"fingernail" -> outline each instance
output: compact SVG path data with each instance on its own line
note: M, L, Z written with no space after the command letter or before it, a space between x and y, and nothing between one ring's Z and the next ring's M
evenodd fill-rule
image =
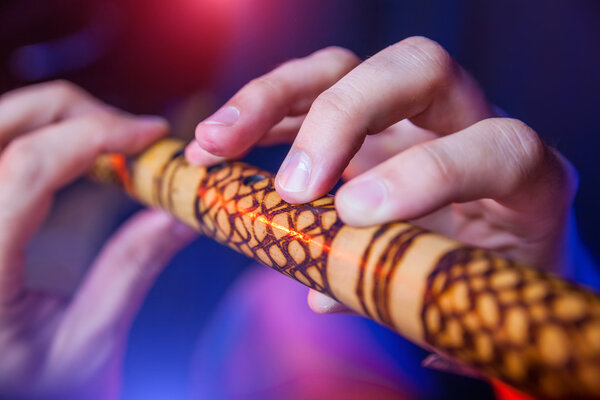
M295 150L286 160L281 171L278 175L278 182L280 187L287 192L301 192L307 189L309 183L311 170L311 161L308 155L302 151Z
M239 118L240 114L239 109L233 106L228 106L220 109L202 122L203 124L216 125L231 126L236 123Z
M357 211L364 212L371 212L381 206L387 196L387 189L383 183L379 179L371 178L366 178L355 182L351 182L344 186L338 193L338 201L340 200L347 206Z
M228 160L224 157L217 156L210 153L205 150L199 145L197 141L193 140L186 147L184 152L186 159L190 165L195 166L209 166L218 164Z

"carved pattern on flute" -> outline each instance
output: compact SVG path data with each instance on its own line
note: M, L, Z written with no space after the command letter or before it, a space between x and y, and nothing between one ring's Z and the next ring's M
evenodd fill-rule
M199 191L196 203L196 216L204 234L216 238L243 253L256 259L312 288L332 295L327 278L327 258L332 240L342 225L336 216L332 197L327 197L304 205L291 205L283 201L275 191L273 179L262 176L260 170L241 168L236 164L224 164L217 168L211 168L199 185Z
M600 356L600 320L598 298L566 282L533 269L515 268L515 263L469 247L463 247L445 254L428 277L422 315L426 341L432 346L477 368L516 386L543 393L552 398L590 394L600 395L599 366Z

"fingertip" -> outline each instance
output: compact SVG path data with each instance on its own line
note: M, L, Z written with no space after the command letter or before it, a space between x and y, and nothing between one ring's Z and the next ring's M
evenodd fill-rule
M344 224L355 227L361 227L365 226L364 222L359 219L355 218L355 213L347 205L343 198L338 194L336 194L334 201L335 206L337 214L340 219Z
M167 134L169 130L169 125L168 121L164 118L159 116L151 115L143 115L136 118L135 122L138 128L138 130L145 134L163 136Z
M289 192L285 191L278 182L276 177L275 184L275 188L280 197L286 202L290 204L302 204L307 203L313 200L313 199L307 196L303 193L299 193Z
M220 109L197 125L195 131L195 136L198 143L204 150L214 155L224 157L231 157L246 149L238 149L240 143L236 143L236 139L244 135L236 127L240 118L240 111L238 107L232 106L227 106Z
M287 202L293 204L300 204L312 201L318 198L321 193L315 193L315 177L313 171L313 163L310 156L306 152L299 149L292 148L280 168L275 178L275 187L279 195Z
M201 148L208 154L218 157L225 158L233 158L246 151L254 143L244 140L245 134L241 129L212 125L206 125L202 122L196 129L196 141Z
M316 200L326 194L327 192L322 193L311 190L299 191L300 192L293 191L289 191L284 188L281 183L281 179L276 176L275 181L275 188L280 197L286 202L290 204L304 204Z
M219 153L222 149L224 134L223 136L223 131L227 129L223 127L211 125L201 123L196 126L195 132L195 136L197 144L203 149L208 152L216 155L220 155Z
M427 152L416 151L414 147L389 159L376 167L344 184L336 193L336 208L341 219L347 224L358 227L372 226L378 224L416 219L431 213L457 200L456 192L460 187L455 180L445 177L436 163L431 161Z
M417 190L396 187L377 204L378 195L366 186L347 189L342 186L335 195L335 205L339 218L346 224L357 228L368 227L392 222L405 221L419 218L433 212L447 204L439 194L423 188L422 192L431 193L428 198Z
M314 290L310 289L307 300L310 309L314 312L318 314L324 314L350 311L348 308L330 297Z
M117 116L116 125L110 125L111 119L107 120L99 119L99 129L104 130L113 130L112 134L119 137L117 140L123 140L127 141L131 140L125 149L121 150L126 153L136 153L142 150L155 141L168 135L170 126L167 120L159 116L152 115L132 116L126 115L124 119L120 119L118 114Z
M207 166L217 164L224 161L225 158L214 155L210 153L205 150L194 140L186 146L184 154L188 163L194 166Z
M377 177L363 177L351 181L343 185L336 193L335 202L336 209L343 222L351 226L362 227L374 225L383 222L386 212L386 204L389 200L389 189L384 181Z
M184 155L187 161L191 165L196 166L200 166L202 165L199 153L200 147L196 141L192 140L184 149Z
M373 217L373 213L366 215L357 213L351 209L343 205L342 206L343 202L337 199L337 196L335 200L335 205L338 216L342 222L346 225L359 228L367 227L375 225L381 223L380 220Z

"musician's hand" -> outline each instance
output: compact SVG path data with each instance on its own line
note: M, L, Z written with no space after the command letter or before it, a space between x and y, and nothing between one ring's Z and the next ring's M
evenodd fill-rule
M24 270L25 246L49 212L55 191L86 172L100 153L109 152L136 153L166 133L168 127L164 121L153 117L138 118L108 107L73 85L62 82L53 82L17 90L0 96L0 251L0 398L62 398L77 399L114 398L118 394L121 362L129 327L154 279L173 254L192 238L191 232L160 211L145 211L134 217L108 242L91 267L86 278L72 298L67 299L55 294L33 291L24 286Z
M389 47L363 62L347 50L329 47L303 59L290 61L245 86L213 116L197 125L196 140L187 147L188 160L195 163L211 163L222 157L238 157L253 145L293 141L292 147L277 176L276 185L279 194L289 202L301 204L328 193L342 174L348 181L336 193L336 208L345 222L359 227L397 220L412 220L417 224L467 243L491 249L532 265L564 273L570 261L566 238L571 207L577 184L576 174L572 166L554 150L548 147L531 128L521 121L504 117L489 103L476 83L436 42L415 36Z

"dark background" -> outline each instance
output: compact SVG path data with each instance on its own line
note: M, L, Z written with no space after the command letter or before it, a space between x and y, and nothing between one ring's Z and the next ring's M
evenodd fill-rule
M0 4L0 93L20 86L58 78L74 81L105 101L135 113L160 113L173 119L179 134L191 138L193 125L232 95L241 85L290 58L303 56L328 45L346 46L364 58L410 35L424 35L438 41L478 80L491 101L511 115L528 123L548 142L561 151L579 170L581 182L575 205L580 236L597 259L600 254L599 229L600 169L596 167L600 117L598 95L600 88L600 4L596 1L508 1L466 0L462 1L272 0L52 0L3 0ZM190 357L196 338L227 287L245 267L248 260L207 240L200 240L181 254L158 281L135 324L126 360L124 398L176 398L184 395ZM250 162L276 171L286 148L259 149L247 156ZM111 221L115 225L137 207L122 197Z

